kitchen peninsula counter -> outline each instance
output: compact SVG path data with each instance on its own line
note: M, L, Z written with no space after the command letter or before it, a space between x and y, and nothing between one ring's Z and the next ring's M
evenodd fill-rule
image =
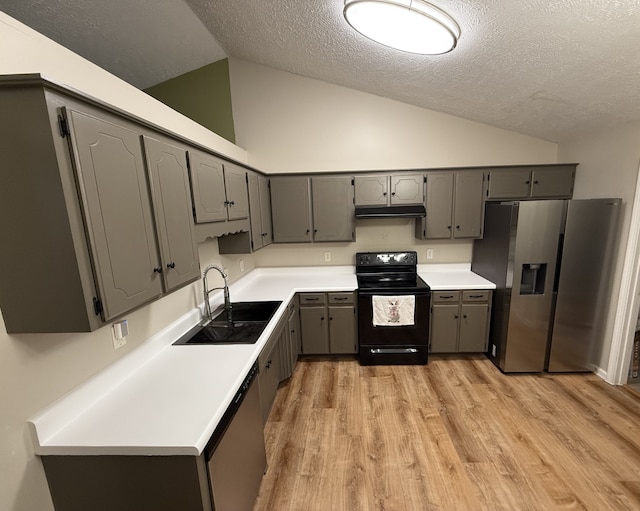
M281 304L256 343L251 345L172 345L174 341L198 323L202 316L202 309L194 309L130 353L42 411L29 421L29 429L33 440L35 453L41 455L200 455L239 387L282 317L291 298L298 292L349 292L358 288L353 266L262 268L253 270L230 286L231 301L281 300ZM495 288L490 282L457 265L421 265L418 269L424 280L435 288L446 283L448 289ZM212 295L212 308L222 304L222 292Z

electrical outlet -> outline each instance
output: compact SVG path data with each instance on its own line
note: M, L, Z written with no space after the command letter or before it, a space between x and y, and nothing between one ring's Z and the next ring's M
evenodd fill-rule
M428 260L433 259L434 255L434 250L432 249L427 249L426 252L426 256Z
M242 258L241 260L240 258L239 263L240 272L244 272L244 262Z
M126 344L126 338L129 332L128 327L128 320L123 320L119 322L112 325L112 338L114 350L116 350L120 348Z
M494 343L492 346L492 356L495 357L496 355L496 346Z
M324 254L324 261L326 262L330 262L331 260L331 252L329 251L325 251Z

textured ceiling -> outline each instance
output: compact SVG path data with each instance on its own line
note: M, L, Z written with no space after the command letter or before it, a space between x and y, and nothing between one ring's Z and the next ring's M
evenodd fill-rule
M351 30L342 17L343 0L148 0L100 2L96 0L0 0L0 9L138 86L144 87L228 55L253 62L557 142L579 131L606 128L625 122L640 120L640 2L633 0L487 0L472 2L465 0L432 0L456 19L463 33L455 51L441 56L420 56L393 51L370 41Z
M183 0L0 0L0 10L139 88L145 88L224 58L226 54L203 24Z

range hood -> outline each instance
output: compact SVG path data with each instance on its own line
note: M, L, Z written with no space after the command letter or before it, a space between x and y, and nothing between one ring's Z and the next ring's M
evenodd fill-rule
M426 210L424 205L420 204L416 204L414 205L380 206L356 206L355 211L355 218L420 218L426 216Z

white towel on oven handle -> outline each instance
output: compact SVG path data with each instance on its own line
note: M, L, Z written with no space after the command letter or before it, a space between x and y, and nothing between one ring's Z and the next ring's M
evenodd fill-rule
M373 323L374 326L411 326L415 324L415 295L386 296L382 295L372 295Z

